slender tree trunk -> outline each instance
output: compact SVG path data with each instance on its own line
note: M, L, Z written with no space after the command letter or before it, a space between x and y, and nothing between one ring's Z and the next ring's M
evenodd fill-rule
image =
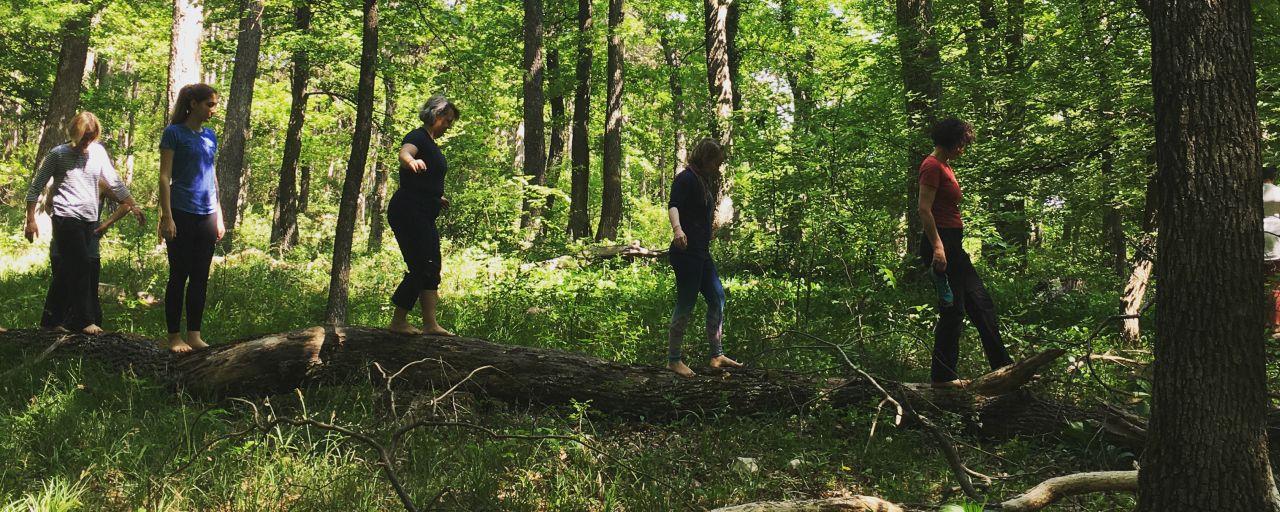
M681 76L681 68L682 64L679 51L671 42L668 29L663 26L660 42L667 68L669 88L672 100L673 152L671 167L673 176L679 172L687 159L687 138L684 126L685 122L685 109ZM665 191L667 187L660 187Z
M592 63L591 35L592 31L592 0L578 0L577 62L575 75L576 81L571 148L572 173L569 233L572 238L579 239L591 236L588 211L589 201L590 166L590 149L588 132L590 117L590 79Z
M1280 510L1280 501L1269 464L1266 431L1268 409L1264 323L1260 185L1260 137L1250 0L1169 0L1151 11L1152 61L1158 175L1161 191L1158 250L1155 272L1158 283L1151 421L1139 479L1138 512L1189 510L1260 512Z
M1121 314L1127 317L1138 315L1141 311L1147 293L1149 281L1154 265L1156 218L1159 208L1160 193L1158 187L1157 175L1153 174L1147 179L1142 229L1143 233L1136 248L1132 268L1121 296ZM1124 318L1120 335L1127 345L1135 348L1140 345L1140 318Z
M933 34L932 0L897 0L896 15L898 34L898 48L901 61L901 74L904 86L906 121L908 131L907 168L905 183L906 196L905 215L907 220L906 245L908 259L916 253L921 229L917 206L919 199L918 170L922 160L931 152L932 144L927 134L936 119L936 109L941 97L941 84L936 75L941 68L941 63L938 45Z
M617 238L622 215L622 178L623 158L621 141L623 122L622 104L624 80L624 51L622 37L618 30L623 18L623 0L609 0L608 20L607 95L605 132L603 138L602 195L601 215L596 240L612 240Z
M203 0L174 0L173 19L171 30L171 41L167 88L167 109L172 109L178 93L183 86L202 81L201 44L204 28L204 17Z
M335 326L346 322L351 256L356 218L356 207L369 151L372 125L372 109L378 51L378 19L377 0L364 0L363 14L362 47L359 82L356 100L356 122L352 140L352 146L345 176L334 242L333 259L326 312L326 323Z
M566 104L564 94L561 85L565 82L559 78L561 71L559 64L559 50L551 47L548 51L548 75L552 83L552 94L550 102L552 128L549 143L547 159L547 186L553 188L557 187L560 179L562 162L566 144L565 133L568 122L566 116ZM545 208L550 211L555 201L555 195L547 195ZM541 227L542 232L547 229L547 224L543 223Z
M90 39L90 25L94 14L89 8L84 8L84 12L68 20L63 24L58 66L49 100L33 168L38 167L45 154L53 148L65 141L67 124L76 113L81 93Z
M297 184L298 163L302 148L301 133L304 124L307 100L306 89L310 71L309 55L305 47L300 47L292 54L291 85L291 106L284 144L279 183L277 189L275 211L270 244L282 252L287 252L297 240L297 216L300 211L305 211L305 206L300 205ZM309 0L295 0L295 30L304 35L310 31L312 13ZM307 186L308 179L304 178L303 187Z
M381 251L384 232L384 212L389 178L390 166L386 165L387 158L382 155L375 154L375 174L371 200L369 201L371 214L368 247L369 253L376 253ZM397 106L394 73L385 73L383 77L385 93L385 108L382 125L379 134L378 142L374 146L380 151L385 151L389 154L395 151L396 134L393 130L395 120L394 115Z
M541 187L546 185L546 153L544 121L545 109L545 97L544 92L545 72L543 54L543 0L523 0L524 12L523 30L524 40L523 65L524 72L523 83L524 156L523 169L529 184ZM522 206L521 227L535 234L538 230L542 201L534 201L526 191Z
M223 247L228 251L234 246L235 228L237 221L242 175L246 172L244 162L247 142L251 134L250 114L259 59L259 51L262 34L261 18L263 10L263 0L244 0L240 22L230 93L227 103L225 123L218 154L217 169L223 220L226 230L223 240Z
M300 168L300 180L298 187L297 212L301 214L307 212L309 207L309 201L312 179L312 167L309 165L302 165ZM294 231L295 242L296 242L297 230Z
M1004 36L1004 82L1006 86L1004 96L1007 100L1000 131L1005 142L1011 145L1023 136L1020 131L1023 126L1026 107L1022 92L1015 85L1024 73L1023 42L1025 35L1025 0L1008 0L1008 15ZM1026 213L1026 199L1024 181L1014 176L1004 176L996 180L992 202L996 213L993 223L1001 237L1017 257L1020 265L1024 265L1031 230ZM992 256L996 255L997 251L989 251Z
M813 109L813 97L810 77L815 56L813 48L806 42L802 46L802 55L797 58L788 58L791 63L786 70L786 78L791 92L794 117L791 131L792 155L790 169L784 177L783 190L802 190L801 179L807 174L812 145L811 121ZM804 194L785 193L780 195L783 211L783 221L779 231L780 256L787 260L795 255L803 238L803 225L805 206ZM795 0L783 0L781 4L781 20L789 37L798 40L800 32L797 22L798 7Z

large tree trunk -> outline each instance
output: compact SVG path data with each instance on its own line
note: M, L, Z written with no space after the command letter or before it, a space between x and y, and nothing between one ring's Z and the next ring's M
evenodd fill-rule
M546 185L546 158L544 116L545 112L543 42L543 0L523 0L524 11L523 30L524 41L523 62L523 101L524 147L523 169L529 184L541 187ZM542 202L533 200L526 190L522 205L521 228L537 233Z
M237 221L242 178L245 173L244 164L247 141L251 134L250 114L259 59L259 50L262 34L261 18L263 10L263 0L244 0L238 33L236 52L229 97L227 103L224 129L220 143L216 168L220 187L221 210L226 231L223 240L224 248L230 250L234 245L235 227Z
M683 167L687 158L687 138L685 128L685 109L681 76L681 68L682 64L679 51L671 42L668 29L664 26L660 39L660 43L667 69L669 89L672 99L673 157L672 166L672 179Z
M372 109L378 51L378 19L377 0L364 0L363 14L362 47L358 88L356 99L356 118L350 155L345 176L334 242L333 256L325 319L327 324L344 324L346 319L351 256L356 219L356 210L369 150L372 125Z
M734 87L730 53L731 48L729 29L732 24L730 20L730 4L736 0L704 0L704 37L708 83L713 113L710 126L713 137L717 138L727 152L731 151L733 135ZM717 206L715 226L720 225L719 221L728 214L722 210L726 207L725 173L726 165L722 165L716 172L714 200Z
M622 109L624 80L624 53L622 37L619 31L623 16L623 0L609 0L608 25L608 36L606 122L603 139L602 194L601 215L596 236L596 240L612 240L617 238L622 215L622 182L623 158L621 141L623 121Z
M908 258L916 253L921 227L917 207L919 191L918 178L918 167L933 148L927 133L936 118L936 109L941 96L941 84L936 75L941 68L941 63L938 46L933 34L932 0L897 0L896 15L898 34L898 48L901 61L901 74L904 86L906 121L908 134L907 159L905 216L907 220L906 245Z
M572 238L579 239L591 236L588 211L589 201L590 166L589 122L590 102L590 79L592 63L592 0L578 0L577 62L575 76L576 81L571 146L572 176L569 233Z
M375 171L373 188L369 202L371 210L368 242L367 246L370 253L376 253L381 251L384 232L384 215L390 170L390 166L386 165L387 158L375 153ZM386 151L389 155L398 150L396 134L394 130L394 114L397 105L394 73L384 73L383 77L385 98L383 122L378 132L378 140L374 147L379 151Z
M1268 409L1261 250L1260 156L1255 65L1250 0L1169 0L1151 12L1153 76L1158 175L1162 193L1159 216L1158 260L1154 269L1158 282L1151 420L1140 475L1139 512L1202 510L1253 512L1280 510L1280 501L1270 468L1265 427Z
M76 113L81 93L85 70L90 39L90 26L94 13L87 7L79 6L84 11L69 19L63 24L57 71L55 77L38 145L33 169L37 168L44 156L52 149L66 140L66 126Z
M298 163L302 148L301 133L304 123L307 100L306 89L310 71L310 64L308 52L304 47L300 47L292 54L291 85L291 105L283 152L279 184L277 188L275 212L272 228L270 245L286 253L298 239L297 224L298 213L306 209L299 203L298 183ZM304 34L310 31L312 15L309 0L296 0L295 5L295 30Z
M204 27L204 17L203 0L174 0L167 87L167 107L172 110L178 93L183 86L201 82L202 76L201 49Z

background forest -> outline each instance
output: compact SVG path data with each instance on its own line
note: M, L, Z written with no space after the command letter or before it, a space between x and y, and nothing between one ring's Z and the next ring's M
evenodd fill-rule
M805 336L843 344L864 370L889 379L926 380L934 312L932 290L909 258L915 244L915 168L931 147L924 130L933 119L955 115L973 122L979 139L955 165L965 193L966 244L985 274L1015 358L1059 347L1069 352L1037 387L1051 396L1084 403L1118 389L1133 411L1144 412L1150 384L1123 365L1081 366L1086 344L1140 366L1151 359L1148 327L1157 183L1149 23L1140 0L703 0L396 0L364 3L327 0L4 0L0 8L0 320L6 328L35 326L49 276L47 238L30 244L22 237L25 187L61 116L90 109L104 121L103 143L149 216L146 227L125 220L103 240L104 327L158 338L163 331L164 252L155 233L158 144L178 70L218 88L224 106L212 123L221 143L218 171L230 235L220 246L210 285L205 337L215 344L339 320L352 325L385 326L403 266L382 211L397 182L395 152L428 95L445 93L463 113L441 145L451 165L446 187L453 206L440 219L445 251L441 322L458 333L502 343L564 349L629 363L662 364L674 283L663 259L597 259L598 246L633 244L661 251L670 241L665 195L689 148L703 136L731 143L723 188L734 214L712 247L728 292L726 350L749 365L836 374L841 363ZM495 440L464 431L434 430L412 436L400 471L419 504L454 510L644 510L699 509L763 499L871 494L905 504L977 503L953 488L946 463L919 431L896 429L874 408L649 423L611 419L586 403L560 408L478 405L468 420L503 432L571 435L591 440L606 456L568 441ZM203 446L251 422L244 404L206 402L81 361L36 359L37 354L0 344L0 499L15 510L383 510L401 506L363 448L317 428L284 428ZM1083 425L1065 425L1061 437L982 443L958 438L969 465L1002 478L984 490L995 501L1051 476L1080 470L1131 469L1136 455ZM1261 1L1252 7L1263 162L1280 164L1280 2ZM372 389L353 385L272 397L271 407L371 429L380 421ZM1128 510L1131 495L1067 499L1059 510ZM971 328L963 344L962 375L985 371ZM698 361L706 348L692 335L685 344ZM331 277L334 264L351 267L347 281ZM1142 320L1108 321L1116 314L1145 315ZM174 34L195 34L199 44L182 43Z

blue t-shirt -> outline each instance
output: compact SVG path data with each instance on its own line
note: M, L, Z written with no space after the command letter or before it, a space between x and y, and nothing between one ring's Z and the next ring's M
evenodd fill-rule
M199 134L182 124L171 124L163 131L159 148L174 150L170 190L171 209L199 215L205 215L214 213L217 200L215 183L215 155L217 148L217 139L212 129L205 126Z

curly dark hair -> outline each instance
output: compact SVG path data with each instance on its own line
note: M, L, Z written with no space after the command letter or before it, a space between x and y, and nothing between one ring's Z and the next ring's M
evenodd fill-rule
M1263 166L1261 172L1262 178L1263 180L1274 181L1277 176L1277 166L1273 165L1269 165L1267 166Z
M935 146L954 150L972 143L975 138L973 126L967 122L953 117L941 120L935 123L930 134Z

